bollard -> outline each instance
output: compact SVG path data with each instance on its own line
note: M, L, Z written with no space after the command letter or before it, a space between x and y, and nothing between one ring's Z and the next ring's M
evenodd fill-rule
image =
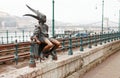
M91 36L89 34L88 39L88 48L92 48L91 45L91 39L90 38Z
M95 41L94 46L97 46L96 36L96 32L95 31L94 37Z
M72 48L72 40L71 35L70 33L69 40L69 48L68 55L73 55Z
M80 51L81 51L85 50L83 48L83 43L82 36L80 36Z
M17 66L18 62L18 43L16 39L15 42L15 49L14 56L14 60Z

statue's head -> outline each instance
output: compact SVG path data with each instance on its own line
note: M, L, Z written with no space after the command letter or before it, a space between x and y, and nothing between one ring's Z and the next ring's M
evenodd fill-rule
M46 16L44 14L39 21L40 24L40 22L45 23L46 21Z
M41 13L37 10L35 10L27 5L26 5L30 10L36 14L37 15L30 14L26 14L23 16L30 16L38 20L39 22L40 24L40 22L45 23L46 21L46 15L45 15Z

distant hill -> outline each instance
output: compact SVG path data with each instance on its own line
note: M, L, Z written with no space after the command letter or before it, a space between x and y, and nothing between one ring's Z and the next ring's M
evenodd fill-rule
M24 17L12 16L9 14L5 12L0 11L0 28L12 27L19 28L26 28L33 27L36 23L37 25L37 20L33 19L35 18L28 17L22 16ZM65 23L58 21L55 20L55 26L66 26L71 24L69 23ZM48 19L47 22L47 23L50 27L52 24L52 20Z
M0 16L4 17L9 16L9 14L5 12L0 11Z

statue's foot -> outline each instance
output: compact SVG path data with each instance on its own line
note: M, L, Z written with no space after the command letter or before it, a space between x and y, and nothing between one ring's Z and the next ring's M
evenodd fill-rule
M40 61L41 63L43 59L44 62L45 58L40 57Z
M41 51L40 58L40 63L41 61L41 60L45 60L44 55Z
M53 56L52 59L53 60L57 60L58 59L57 56Z
M45 58L44 57L40 57L41 60L45 60Z
M48 58L50 54L50 53L51 52L47 51L45 52L44 53L44 57Z
M35 59L38 60L39 56L35 56Z
M57 60L58 59L56 54L52 51L51 53L52 59L53 60Z

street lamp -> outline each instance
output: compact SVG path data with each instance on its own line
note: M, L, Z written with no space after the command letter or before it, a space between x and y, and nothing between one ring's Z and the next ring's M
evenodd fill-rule
M101 32L103 35L103 29L104 17L104 0L102 2L102 27Z
M54 0L52 0L52 37L54 37Z

